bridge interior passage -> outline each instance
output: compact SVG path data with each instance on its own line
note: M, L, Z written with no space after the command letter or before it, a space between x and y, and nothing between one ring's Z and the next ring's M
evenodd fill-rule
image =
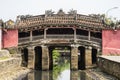
M74 34L74 30L71 28L50 28L47 30L47 34Z
M40 37L36 39L53 38L56 36L61 36L60 37L66 36L70 36L68 38L80 39L79 38L81 39L82 38L90 40L101 39L102 37L102 33L100 32L95 32L87 30L80 29L76 28L66 28L68 27L64 28L58 28L60 27L55 28L51 27L53 28L48 28L35 30L27 31L19 32L18 36L19 34L19 39L24 38L22 39L27 38L29 39L27 40L31 40L30 41L34 39L34 37ZM55 37L57 38L59 37Z
M33 36L42 35L44 34L44 30L42 29L38 30L36 30L32 31L32 34Z
M30 32L19 32L18 37L21 38L29 37L30 36Z

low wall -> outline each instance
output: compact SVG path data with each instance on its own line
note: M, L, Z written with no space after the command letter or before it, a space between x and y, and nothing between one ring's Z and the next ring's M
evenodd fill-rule
M14 70L15 68L19 68L21 64L21 58L19 57L11 57L11 53L10 55L9 51L5 50L1 50L0 53L0 74L5 72Z
M20 59L16 58L7 58L9 59L1 60L0 61L0 72L3 73L7 71L11 71L16 68L19 68L21 63Z
M107 72L107 73L112 75L120 79L120 56L100 56L102 57L98 57L97 62L98 66L102 71Z

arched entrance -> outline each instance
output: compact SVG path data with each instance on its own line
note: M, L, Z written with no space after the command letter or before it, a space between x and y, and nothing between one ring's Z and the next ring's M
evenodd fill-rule
M72 49L69 46L49 46L49 68L50 70L53 70L53 68L55 64L61 63L60 64L63 63L64 61L62 61L62 59L64 60L64 59L68 59L69 56L69 61L70 61L70 56L71 56L71 53L70 50ZM57 57L60 59L57 61ZM61 58L63 58L61 59Z
M42 48L40 46L36 46L34 50L35 50L35 65L34 63L35 67L35 70L42 70Z
M28 49L26 48L25 47L22 51L22 65L23 67L27 67L28 65Z
M81 46L79 47L78 48L79 52L78 53L78 69L83 70L85 69L85 47Z
M97 61L97 49L93 48L92 49L92 64L95 64Z

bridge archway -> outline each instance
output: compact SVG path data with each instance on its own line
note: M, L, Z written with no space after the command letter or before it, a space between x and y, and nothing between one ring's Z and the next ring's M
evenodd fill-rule
M34 48L35 52L35 65L34 63L35 67L35 70L42 70L42 48L39 46L37 46Z
M93 48L92 49L92 64L95 64L97 61L97 49Z
M85 47L81 46L79 47L78 48L78 69L83 70L84 70L86 65L85 64Z
M54 65L53 67L54 62L53 57L54 56L53 53L54 50L58 50L57 51L60 57L69 57L70 59L71 54L70 50L71 52L71 48L68 46L50 46L48 47L49 49L49 69L52 70L53 70Z
M22 51L22 66L27 67L28 65L28 49L26 48L25 47Z

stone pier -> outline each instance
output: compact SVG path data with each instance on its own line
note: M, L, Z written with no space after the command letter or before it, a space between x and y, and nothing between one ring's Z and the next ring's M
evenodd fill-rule
M48 47L43 45L42 48L42 70L49 70L49 54Z
M90 49L86 48L85 51L85 64L86 68L92 65L92 52L90 47Z
M78 47L74 45L75 46L71 46L71 70L78 70Z
M32 47L28 47L28 68L33 69L34 69L35 65L34 67L35 62L34 64L35 60L35 56L34 47L30 46Z

